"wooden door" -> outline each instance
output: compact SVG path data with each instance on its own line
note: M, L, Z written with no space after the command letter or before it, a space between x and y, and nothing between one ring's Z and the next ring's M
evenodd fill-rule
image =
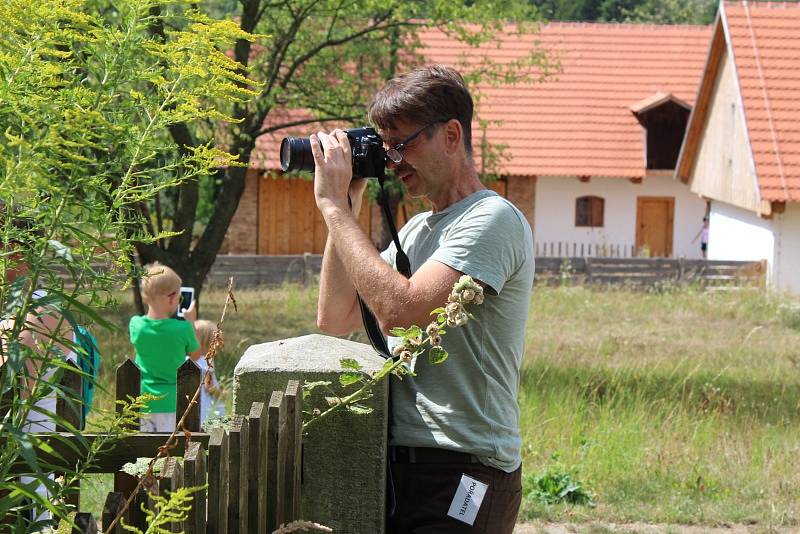
M637 254L641 254L646 249L651 257L671 257L673 248L674 197L637 197L636 244Z

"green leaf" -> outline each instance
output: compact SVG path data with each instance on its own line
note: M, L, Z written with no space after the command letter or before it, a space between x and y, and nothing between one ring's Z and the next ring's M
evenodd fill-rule
M362 375L355 373L344 373L339 376L339 381L341 386L345 387L353 384L358 382L362 379Z
M339 361L343 368L347 369L351 369L356 371L360 371L364 368L359 362L354 359L350 358L344 358Z
M348 411L358 415L366 415L371 413L374 409L361 405L357 404L353 404L347 406Z
M439 364L445 361L448 357L448 352L441 347L431 347L429 354L429 360L431 364Z
M407 329L404 338L408 339L413 338L417 338L422 336L422 330L418 325L413 325Z
M405 329L401 327L395 327L390 330L390 334L395 337L404 337L406 334L406 329Z
M445 313L445 308L443 307L439 307L430 312L430 315L436 315L440 314Z

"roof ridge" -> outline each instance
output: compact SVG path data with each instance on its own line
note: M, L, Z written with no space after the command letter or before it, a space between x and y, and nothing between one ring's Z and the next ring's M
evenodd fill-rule
M800 2L794 1L788 1L758 0L724 0L725 6L728 7L756 7L763 8L761 7L774 8L800 8Z
M646 29L663 30L667 29L680 30L698 30L703 31L708 29L712 25L708 24L663 24L651 23L604 21L551 21L541 23L541 28L555 28L562 27L566 28L599 27L619 29ZM514 25L513 23L508 25Z

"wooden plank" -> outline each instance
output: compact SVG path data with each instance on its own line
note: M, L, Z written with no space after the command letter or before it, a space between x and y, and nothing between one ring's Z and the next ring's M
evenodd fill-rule
M141 371L132 359L127 359L116 368L116 402L116 413L121 415L123 407L118 401L129 402L141 395ZM140 428L139 420L127 427L132 431L139 430Z
M183 463L184 483L185 487L190 488L205 486L207 468L205 451L199 442L191 442L187 448ZM184 525L186 534L206 534L207 498L207 489L201 489L193 493L191 507Z
M120 512L125 506L126 497L122 492L109 492L105 501L102 514L102 526L104 533L108 530L111 524ZM122 520L129 523L127 511L108 534L123 534L125 531L122 525Z
M92 465L86 466L86 473L112 473L121 469L124 464L138 457L152 457L166 441L167 434L157 434L140 433L116 438L114 442L98 453ZM67 468L85 460L92 443L97 439L107 439L107 435L94 433L84 433L79 437L67 432L48 435L41 435L40 438L47 447L54 449L52 454L45 453L43 448L38 451L40 461L49 463L56 467L63 466ZM169 451L176 456L182 456L185 451L185 440L181 438L176 440L175 447ZM26 462L20 460L11 467L11 473L26 472ZM192 440L207 444L210 435L205 433L193 433ZM1 449L6 441L4 437L0 442Z
M282 490L279 486L280 472L279 454L280 438L280 429L285 426L286 400L282 391L273 391L268 405L267 422L267 476L266 480L267 496L267 531L271 532L277 529L283 516L283 509L279 505L279 496Z
M184 428L195 433L200 431L200 395L192 405L191 401L200 386L202 370L192 361L187 359L178 369L176 373L177 387L176 418L176 425L187 409L189 412L184 422Z
M249 443L248 428L248 420L242 415L238 414L233 417L229 428L230 446L228 458L229 480L228 525L229 532L247 532L248 496L247 498L248 479L247 475L249 467L248 458Z
M229 476L228 477L229 435L221 428L216 428L212 431L208 447L208 509L207 530L208 534L224 534L228 532L227 525L228 494Z
M128 511L130 521L130 525L137 528L143 532L147 530L147 518L143 508L147 508L148 498L147 492L143 489L139 489L136 495L132 501Z
M159 493L161 497L169 498L169 494L175 491L184 485L184 481L182 464L178 461L176 457L172 456L165 459L162 470L156 475ZM173 521L169 528L171 532L178 533L184 532L184 521Z
M267 466L266 407L263 402L254 402L248 415L249 425L249 451L251 467L248 471L248 532L266 532L266 490L265 483L267 479Z
M286 402L286 433L287 437L286 472L286 483L285 521L293 521L301 518L301 473L302 421L302 390L301 381L295 380L289 380L287 386L285 394Z
M72 530L72 534L97 534L97 524L91 513L83 512L79 512L75 515L74 522L75 526Z

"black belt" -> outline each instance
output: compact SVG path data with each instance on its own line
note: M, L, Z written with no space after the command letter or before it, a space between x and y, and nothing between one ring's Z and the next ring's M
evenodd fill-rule
M391 446L388 449L389 458L391 462L400 463L444 464L451 463L480 463L477 457L471 454L460 452L436 448L421 447Z

